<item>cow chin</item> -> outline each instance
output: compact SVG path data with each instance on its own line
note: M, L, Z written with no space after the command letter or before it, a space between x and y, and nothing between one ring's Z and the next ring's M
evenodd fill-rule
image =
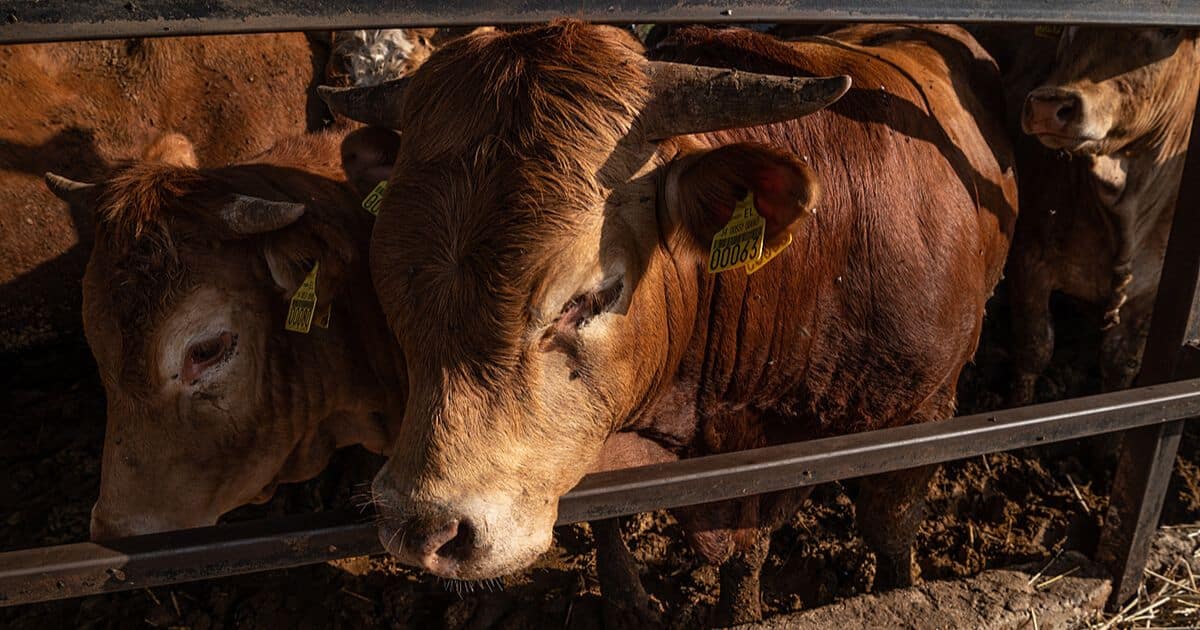
M1050 149L1064 151L1068 153L1080 155L1098 152L1101 138L1073 136L1064 136L1052 134L1039 134L1035 137L1044 146Z
M217 523L219 515L206 515L196 511L191 513L170 515L158 510L152 510L134 513L119 513L108 510L102 502L97 502L91 511L90 538L94 541L99 541L165 532L175 530L211 526Z

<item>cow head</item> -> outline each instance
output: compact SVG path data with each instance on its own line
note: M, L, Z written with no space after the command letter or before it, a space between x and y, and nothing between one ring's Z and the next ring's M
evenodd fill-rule
M1022 129L1050 148L1088 154L1110 154L1123 149L1141 138L1155 139L1155 130L1164 128L1164 121L1189 103L1195 89L1192 77L1196 71L1196 32L1188 29L1158 28L1069 27L1060 36L1056 60L1048 78L1027 95L1022 114Z
M254 164L198 170L189 142L176 134L166 137L147 152L148 158L119 169L109 180L92 186L48 174L49 187L71 203L91 206L97 214L97 237L83 283L85 333L99 367L108 402L100 495L92 514L92 537L98 539L214 524L223 513L243 504L269 499L277 483L311 478L324 467L333 449L356 442L378 451L389 447L391 430L377 413L383 406L373 374L363 368L363 329L374 324L390 338L380 313L373 316L356 294L371 295L365 260L372 219L359 205L363 194L348 185L339 162L339 137L331 134L284 142ZM314 324L308 335L284 330L290 299L317 263L317 311L355 301L354 322L336 309L327 330ZM363 176L392 164L385 136L359 134L347 140L343 159Z
M745 194L753 191L770 241L795 228L816 202L819 190L813 172L797 157L757 144L737 144L706 150L679 135L793 119L831 104L849 88L849 78L793 79L647 61L634 38L616 29L565 22L513 33L486 33L459 40L436 52L409 82L371 90L324 90L332 109L353 118L386 118L404 133L389 192L372 240L371 269L385 314L405 351L410 383L405 418L395 451L373 486L383 518L380 537L391 554L444 577L482 579L522 569L550 545L559 498L593 468L607 437L634 424L670 378L693 322L686 302L705 261L709 242Z

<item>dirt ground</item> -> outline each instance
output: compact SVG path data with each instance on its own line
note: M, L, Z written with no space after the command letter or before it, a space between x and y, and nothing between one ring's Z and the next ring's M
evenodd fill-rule
M373 558L190 584L0 610L0 627L13 629L158 627L209 630L221 628L521 628L542 625L578 629L601 627L600 601L587 525L559 528L556 549L525 575L507 578L502 590L439 581L399 567L388 558ZM1110 483L1112 459L1079 457L1100 448L1070 444L1033 451L993 455L943 466L931 491L929 515L920 532L917 552L925 579L951 579L988 569L1047 560L1063 549L1093 553ZM3 357L0 378L0 551L85 540L89 511L97 490L104 419L104 398L86 345L77 339L25 355ZM765 612L772 615L818 606L870 590L874 560L855 532L853 501L856 481L818 487L808 507L774 536L763 579ZM644 566L644 583L670 628L703 626L715 602L716 568L700 563L686 546L676 523L664 512L631 517L625 526L630 546ZM1059 304L1059 349L1039 395L1045 400L1095 392L1096 314ZM320 479L283 488L271 503L237 511L228 521L349 506L356 484L366 480L363 451L342 453ZM1006 328L1002 305L996 302L976 363L961 378L959 411L967 413L1000 407L1007 377ZM1167 523L1200 521L1200 460L1196 428L1187 431L1164 517Z

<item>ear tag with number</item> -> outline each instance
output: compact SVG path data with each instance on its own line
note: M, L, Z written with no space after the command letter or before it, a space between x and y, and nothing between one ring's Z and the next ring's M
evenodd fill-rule
M317 303L316 285L319 267L319 261L314 266L290 300L290 305L285 326L286 330L295 332L308 333L311 327Z
M760 269L790 246L793 240L792 234L786 231L784 237L778 244L765 248L759 258L749 261L745 266L747 275L751 275Z
M766 221L756 210L753 192L749 192L735 207L727 224L714 235L710 249L708 267L709 273L717 273L740 267L762 256Z
M387 179L379 182L371 192L362 202L362 207L373 215L378 216L380 207L387 188Z
M1036 36L1044 38L1059 38L1065 29L1062 25L1036 25L1034 31Z

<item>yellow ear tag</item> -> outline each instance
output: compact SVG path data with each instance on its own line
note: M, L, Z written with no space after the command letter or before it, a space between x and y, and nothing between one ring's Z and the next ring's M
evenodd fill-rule
M1036 25L1034 32L1036 36L1046 38L1059 38L1063 32L1064 28L1062 25Z
M285 326L285 330L307 334L310 330L317 302L316 285L319 267L319 261L314 266L290 300L290 305Z
M321 313L316 314L314 317L313 324L323 329L328 329L331 317L332 303L327 303L326 306Z
M766 221L755 209L753 191L736 204L728 223L714 235L710 249L708 268L709 273L717 273L737 268L759 258L762 254Z
M768 248L764 248L761 256L754 260L749 261L745 266L747 275L751 275L763 267L774 258L784 251L787 247L791 245L793 238L791 232L786 232L784 238L777 244Z
M362 205L363 209L376 216L379 214L379 209L387 189L387 179L379 182L367 197L363 200Z

